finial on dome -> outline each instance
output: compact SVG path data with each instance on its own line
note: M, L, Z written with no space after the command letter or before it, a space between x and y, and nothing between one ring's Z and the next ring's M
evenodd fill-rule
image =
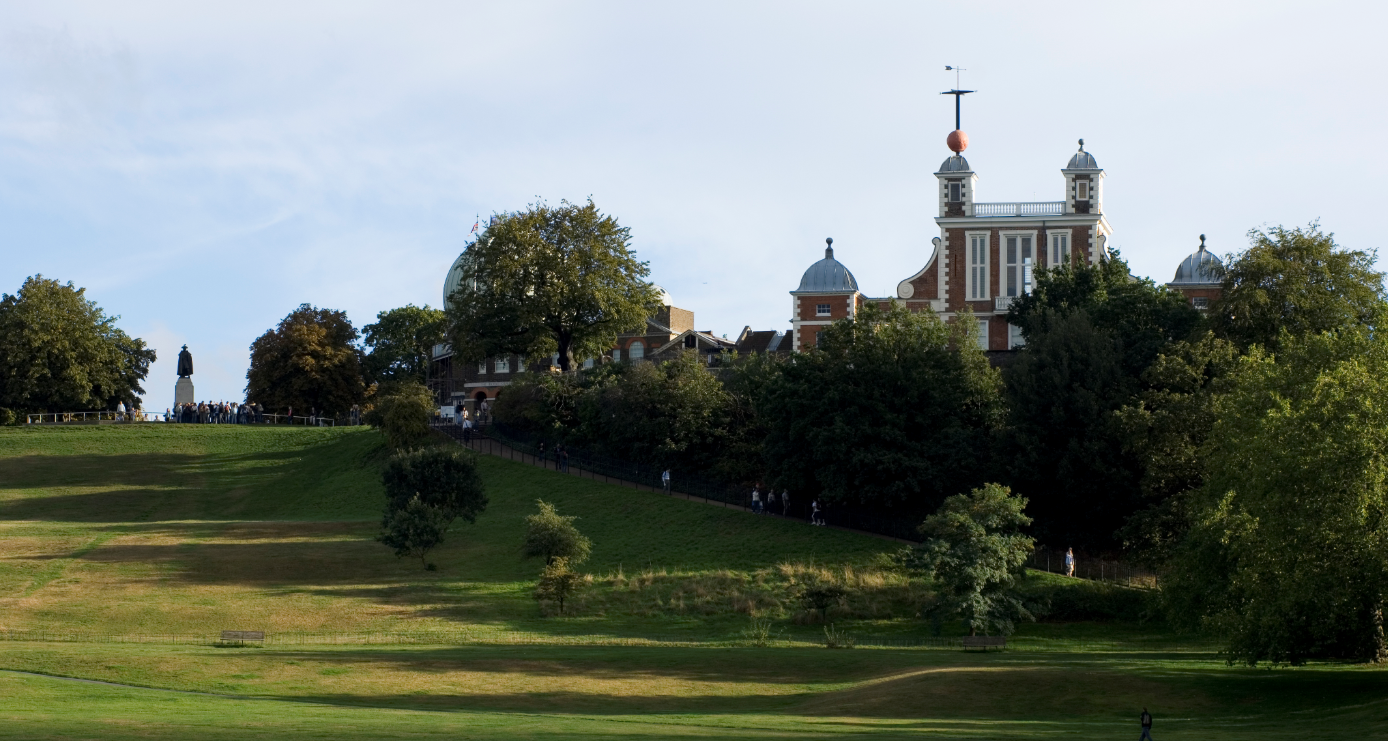
M1206 237L1203 233L1200 236L1200 242L1199 251L1205 251L1206 247L1205 243Z
M832 246L833 240L831 236L830 238L826 238L826 243L827 245L825 253L825 259L833 259L833 250Z
M947 136L947 144L948 148L957 154L962 153L967 147L969 142L967 134L961 130L956 129Z
M1084 141L1082 138L1078 140L1079 148L1079 152L1083 152Z

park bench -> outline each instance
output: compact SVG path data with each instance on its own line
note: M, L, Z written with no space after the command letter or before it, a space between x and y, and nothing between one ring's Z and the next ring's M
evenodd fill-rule
M965 636L962 638L963 644L963 648L967 650L975 648L982 648L985 652L990 648L1006 649L1006 638L1002 636Z
M255 641L264 642L266 634L262 631L221 631L221 641L229 643L243 643L247 641Z

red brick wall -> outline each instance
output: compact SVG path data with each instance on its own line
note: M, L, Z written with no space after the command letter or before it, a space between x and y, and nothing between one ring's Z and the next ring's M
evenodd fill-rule
M798 318L802 320L835 320L847 317L850 296L845 295L819 296L798 296L799 304ZM817 304L829 303L831 313L827 316L817 315Z
M939 299L938 286L939 280L937 263L938 256L930 260L922 274L910 282L914 290L912 299Z

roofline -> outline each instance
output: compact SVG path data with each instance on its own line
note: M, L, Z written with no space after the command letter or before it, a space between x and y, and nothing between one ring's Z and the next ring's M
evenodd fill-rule
M1175 281L1164 284L1166 287L1175 288L1222 288L1223 284L1221 283L1176 283Z
M1102 224L1109 234L1113 232L1103 213L1092 214L1068 214L1044 216L1024 216L975 217L971 216L951 217L935 217L936 224L942 227L961 227L973 225L981 227L1030 224L1040 225L1045 222L1061 222L1078 226L1083 225Z
M818 290L810 290L802 291L798 289L789 292L791 295L852 295L861 293L860 289Z

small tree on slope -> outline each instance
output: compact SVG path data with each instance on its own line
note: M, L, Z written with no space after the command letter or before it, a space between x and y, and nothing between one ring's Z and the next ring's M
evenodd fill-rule
M1031 615L1014 593L1013 586L1033 545L1032 539L1018 531L1032 521L1023 512L1027 499L1012 495L1008 488L990 483L965 495L954 495L945 500L939 511L926 519L918 530L928 538L911 553L910 563L930 576L939 591L938 609L944 614L961 617L969 627L970 633L997 631L1005 635L1013 632L1015 619L1030 619Z

